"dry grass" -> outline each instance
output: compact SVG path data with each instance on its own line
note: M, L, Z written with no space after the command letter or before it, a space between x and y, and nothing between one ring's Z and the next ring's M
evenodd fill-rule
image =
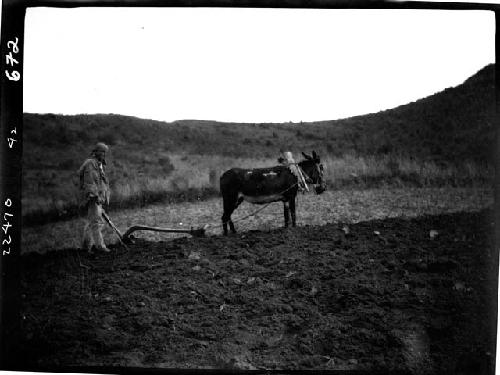
M276 160L270 159L249 159L245 158L237 159L231 157L213 156L193 155L175 154L169 157L175 169L166 177L156 176L145 176L140 179L135 179L129 182L113 187L114 199L121 201L127 200L130 196L139 194L143 191L182 191L190 188L199 189L210 187L218 189L218 181L221 174L226 170L233 167L251 168L268 166L276 164ZM210 175L216 176L211 180Z
M327 169L327 176L329 184L339 188L352 185L354 181L357 185L368 187L374 184L391 185L395 186L404 185L426 187L439 186L443 187L452 186L483 186L493 179L493 168L488 165L481 165L469 161L458 166L454 165L406 158L392 155L380 156L356 156L347 154L340 158L333 158L327 157L324 162Z
M173 168L169 173L161 174L152 164L151 169L124 165L116 162L119 167L119 173L111 168L111 210L136 207L159 202L189 200L197 196L204 197L217 195L219 188L219 177L226 170L233 167L254 168L277 165L277 158L238 158L218 156L175 154L164 154L157 156L161 159L167 157ZM359 156L347 154L342 157L323 157L323 163L326 169L326 178L330 189L392 187L486 187L493 178L493 168L468 162L458 166L439 164L432 161L420 161L391 155L383 156ZM66 176L52 185L30 190L28 186L23 187L23 216L31 223L39 223L53 221L59 217L72 217L76 211L77 203L77 188L74 180ZM300 155L296 154L296 158L300 160Z
M343 222L348 223L393 217L414 217L423 215L465 211L476 211L493 205L493 193L491 189L483 188L406 188L404 189L380 189L328 191L319 196L312 194L298 195L297 221L299 225L319 225L327 223ZM207 235L221 235L220 219L222 212L221 199L212 198L206 201L181 203L168 205L158 204L141 209L126 209L112 213L112 220L123 231L135 224L173 228L197 228L209 223ZM78 247L83 221L77 219L67 221L22 228L22 251L26 252ZM239 231L257 230L269 230L283 226L282 203L273 203L257 214L237 223L238 219L251 213L262 206L244 203L233 213L233 218ZM138 236L157 241L172 238L177 235L151 232L137 232ZM117 242L113 232L107 227L105 237L108 243Z

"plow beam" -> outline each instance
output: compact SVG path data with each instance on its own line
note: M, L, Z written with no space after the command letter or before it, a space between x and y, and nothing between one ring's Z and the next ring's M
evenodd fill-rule
M145 226L140 225L136 225L129 228L123 235L124 240L130 241L130 236L133 232L138 231L151 231L171 233L186 233L191 235L195 237L205 237L205 232L207 225L201 228L196 229L190 228L192 229L175 229L155 227Z

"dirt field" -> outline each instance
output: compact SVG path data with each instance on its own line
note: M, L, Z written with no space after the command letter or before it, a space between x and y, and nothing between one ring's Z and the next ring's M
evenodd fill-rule
M478 213L456 213L414 218L393 218L348 224L338 223L285 229L255 230L227 237L185 238L154 242L138 241L127 251L116 249L110 254L89 255L73 250L24 255L22 263L23 338L26 366L55 370L60 366L137 366L171 368L408 370L416 374L439 373L487 373L494 361L494 309L492 304L496 299L496 275L492 241L493 219L489 210Z
M322 225L341 222L350 223L395 217L417 217L426 214L437 214L479 210L489 207L493 204L493 192L491 188L399 188L356 190L328 190L320 196L312 193L297 196L297 222L298 226L309 225ZM110 215L115 225L123 232L132 226L137 224L180 229L198 228L208 224L207 233L211 235L221 234L222 198L215 198L204 201L169 204L157 204L139 209L130 209L110 212ZM83 223L81 219L51 223L30 227L22 227L22 252L42 252L68 248L76 248L80 246ZM250 215L262 207L244 202L232 215L238 231L261 230L265 232L283 227L283 205L279 202L270 204L255 215ZM143 231L136 234L142 238L152 241L160 241L180 236L173 234ZM106 243L116 242L116 234L107 226L104 233Z

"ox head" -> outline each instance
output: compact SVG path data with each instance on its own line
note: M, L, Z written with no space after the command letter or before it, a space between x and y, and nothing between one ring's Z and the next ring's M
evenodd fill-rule
M324 178L324 168L317 153L313 151L311 156L303 152L301 153L306 159L299 164L307 176L308 181L307 182L315 185L315 193L319 194L323 193L326 189L326 182Z

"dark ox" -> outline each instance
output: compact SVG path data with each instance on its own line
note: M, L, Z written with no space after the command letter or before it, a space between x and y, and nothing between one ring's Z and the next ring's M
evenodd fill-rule
M231 214L244 200L254 204L262 204L280 201L284 203L284 225L288 228L290 211L292 219L292 226L296 227L296 196L299 189L298 178L290 170L288 166L280 165L269 168L249 169L234 168L227 171L220 177L220 187L223 200L223 212L222 220L224 235L228 234L228 223L232 233L237 233L231 218ZM327 189L323 176L323 167L317 154L313 151L312 156L302 153L305 159L298 163L307 183L315 185L315 193L320 194Z

